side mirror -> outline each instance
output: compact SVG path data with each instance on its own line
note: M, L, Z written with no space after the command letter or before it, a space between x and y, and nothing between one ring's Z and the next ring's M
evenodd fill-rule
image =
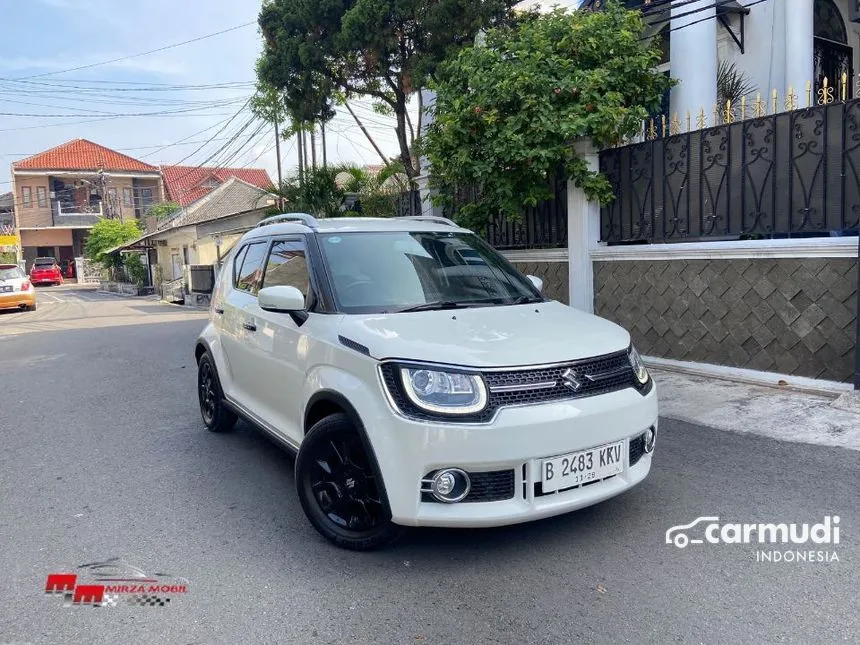
M539 292L542 292L543 284L543 280L535 275L530 275L525 276L528 278Z
M261 289L258 293L258 302L261 309L268 311L286 313L292 313L304 311L305 307L305 300L303 295L300 290L292 286L273 286Z

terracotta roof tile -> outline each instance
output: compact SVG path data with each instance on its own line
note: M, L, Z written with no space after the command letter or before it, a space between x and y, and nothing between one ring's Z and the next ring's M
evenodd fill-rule
M109 171L157 172L158 168L118 152L85 139L75 139L43 152L13 163L13 169L64 170L85 170L94 171L100 169Z
M162 166L161 170L168 199L185 207L206 195L230 178L235 177L254 186L265 189L271 189L273 183L266 170L258 168L232 168L181 166Z

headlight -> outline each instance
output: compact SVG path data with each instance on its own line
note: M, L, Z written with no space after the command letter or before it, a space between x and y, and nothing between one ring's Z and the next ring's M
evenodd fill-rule
M636 349L631 344L629 351L629 359L634 372L637 383L641 386L643 386L647 384L650 378L646 367Z
M480 376L462 373L438 371L421 367L401 367L400 374L405 393L414 405L424 410L435 413L465 415L481 411L487 405L487 391L483 380Z

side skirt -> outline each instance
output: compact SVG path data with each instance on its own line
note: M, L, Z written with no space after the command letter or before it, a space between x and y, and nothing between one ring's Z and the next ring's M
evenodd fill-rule
M248 423L266 434L277 443L295 456L298 452L299 446L283 436L245 408L223 397L221 401L225 408L226 408L244 420Z

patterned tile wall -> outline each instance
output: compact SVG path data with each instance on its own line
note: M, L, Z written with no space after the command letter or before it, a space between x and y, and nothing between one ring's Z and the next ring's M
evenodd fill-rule
M543 292L545 296L569 305L569 270L567 262L513 262L518 270L527 275L533 275L540 278L544 281Z
M764 259L608 261L595 263L595 312L628 328L642 354L674 359L710 363L839 381L851 381L854 367L855 321L857 306L857 261L852 259Z

